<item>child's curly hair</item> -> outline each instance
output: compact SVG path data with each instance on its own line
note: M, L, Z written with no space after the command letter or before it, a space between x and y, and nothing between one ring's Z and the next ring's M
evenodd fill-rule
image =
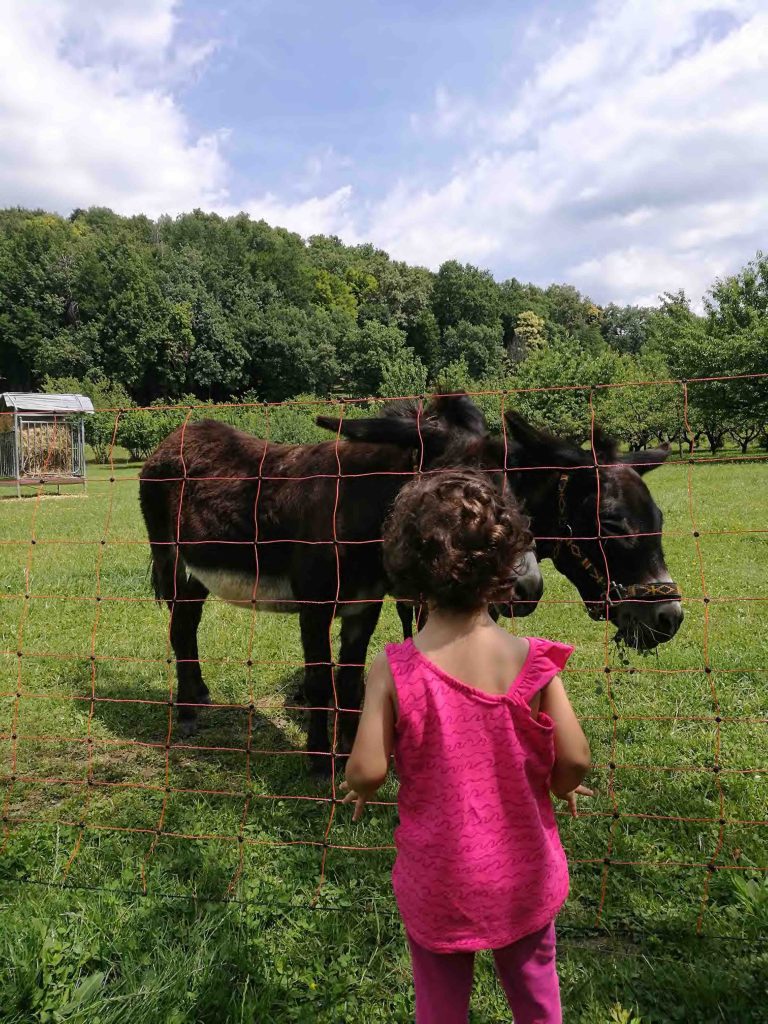
M472 470L450 470L414 479L399 492L385 526L383 551L385 569L395 592L400 597L433 602L439 607L464 611L474 610L495 599L507 599L522 556L533 544L529 521L520 511L511 494L501 495L485 474Z

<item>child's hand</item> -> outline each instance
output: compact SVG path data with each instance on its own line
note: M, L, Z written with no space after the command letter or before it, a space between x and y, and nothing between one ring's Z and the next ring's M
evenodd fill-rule
M345 780L340 787L341 790L348 790L341 804L348 804L354 802L355 806L352 821L355 822L359 820L362 814L369 797L368 795L363 795L351 789Z
M594 793L592 790L582 785L581 784L562 798L567 804L572 817L578 817L577 810L577 796L593 797Z

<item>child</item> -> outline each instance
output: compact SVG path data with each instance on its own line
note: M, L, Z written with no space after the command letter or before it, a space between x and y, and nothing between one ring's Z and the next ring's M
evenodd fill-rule
M508 595L513 567L532 541L527 522L510 497L502 497L483 473L453 470L416 479L400 491L385 529L384 556L388 577L397 595L428 602L430 619L415 639L388 646L371 667L357 737L346 768L346 802L355 802L354 821L385 780L393 750L400 783L393 885L413 958L417 1024L467 1022L475 951L490 948L516 1024L555 1024L562 1020L555 962L554 919L568 893L568 872L548 792L566 800L575 815L576 794L593 795L580 785L589 767L589 748L558 675L573 647L541 639L513 637L490 619L488 602Z

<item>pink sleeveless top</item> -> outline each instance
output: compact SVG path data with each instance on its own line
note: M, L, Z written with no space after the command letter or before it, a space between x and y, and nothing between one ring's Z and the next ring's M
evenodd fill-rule
M393 888L406 929L419 944L437 953L501 948L545 926L554 919L568 893L568 869L558 834L548 786L554 760L554 726L544 712L534 721L527 702L565 666L573 647L532 637L525 665L505 695L489 694L455 679L426 658L410 640L386 648L398 699L394 762L400 779L398 802L400 823L395 832L397 855L393 871Z

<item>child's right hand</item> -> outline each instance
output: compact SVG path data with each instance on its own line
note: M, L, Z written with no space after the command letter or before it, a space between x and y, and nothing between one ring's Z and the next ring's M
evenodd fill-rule
M572 817L578 817L577 810L577 796L581 796L590 797L594 796L594 791L583 785L580 785L561 798L566 802Z

